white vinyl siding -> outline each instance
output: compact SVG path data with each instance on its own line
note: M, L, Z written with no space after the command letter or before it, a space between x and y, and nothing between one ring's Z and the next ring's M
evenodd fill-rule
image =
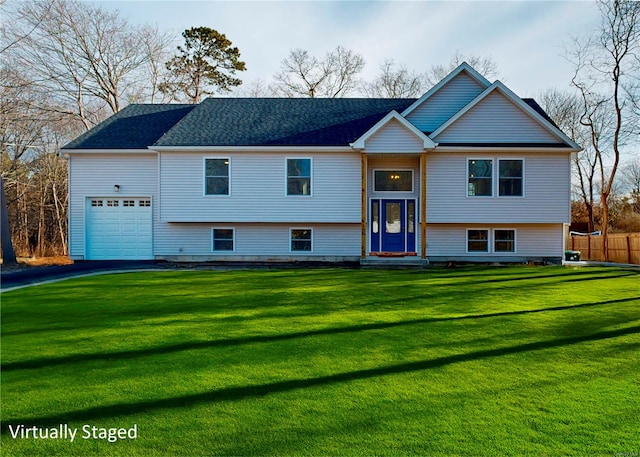
M415 125L420 130L424 132L432 132L449 119L456 113L476 97L483 92L485 88L474 79L464 72L461 72L438 91L426 100L408 115L407 119Z
M462 153L434 153L427 156L427 223L569 223L570 205L570 155L560 153L525 153L516 157L513 153L505 154L495 153L491 155L494 161L493 197L468 197L468 180L467 161L475 155ZM517 198L499 197L495 188L496 184L496 161L501 158L513 159L518 158L525 160L524 175L524 197Z
M211 252L212 236L212 229L219 226L200 223L159 223L155 235L156 255L162 257L188 257L197 260L215 259L217 255L236 259L253 258L264 260L278 260L297 256L340 257L360 258L360 224L321 224L304 226L313 230L313 251L290 251L291 224L267 224L253 223L224 224L224 228L234 228L234 252Z
M223 199L204 197L202 193L201 179L204 154L192 153L164 153L160 155L161 204L160 215L162 221L171 222L279 222L306 223L321 222L354 223L360 221L360 200L361 166L359 153L322 153L309 155L313 162L313 196L306 198L290 198L283 190L286 185L286 153L240 153L231 155L231 196Z
M392 120L365 142L365 150L369 153L373 152L392 153L404 152L411 153L418 153L424 151L424 145L422 140L396 120Z
M497 257L554 257L558 258L563 256L563 237L564 229L562 224L491 225L455 224L427 224L427 256L431 258L446 257L453 257L486 256L488 260ZM467 252L467 234L469 230L489 230L489 252ZM495 234L496 230L515 230L515 252L495 252Z
M514 104L498 91L493 91L433 139L439 143L543 143L556 144L562 141L550 133L547 129L543 127L521 108Z
M70 184L69 207L69 252L70 258L78 260L84 259L86 254L86 197L102 197L103 201L110 197L117 199L129 199L126 197L146 197L152 201L153 220L157 221L157 195L158 183L157 179L158 167L156 154L143 153L139 154L70 154L69 161ZM114 185L119 185L119 192L114 192Z

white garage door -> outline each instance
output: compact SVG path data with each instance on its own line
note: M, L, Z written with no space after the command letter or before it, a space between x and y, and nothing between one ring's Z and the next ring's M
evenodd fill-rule
M88 198L86 204L86 260L144 260L153 258L152 235L152 211L150 198Z

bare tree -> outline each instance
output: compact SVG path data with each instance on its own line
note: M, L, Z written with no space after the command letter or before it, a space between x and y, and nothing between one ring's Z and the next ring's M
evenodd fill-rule
M149 27L134 27L121 17L118 12L111 12L92 4L73 0L40 1L36 0L18 4L18 12L24 20L6 25L8 39L22 37L18 44L9 49L10 57L50 102L48 108L58 114L75 116L87 130L109 114L117 112L131 100L138 100L146 87L151 53L158 53L167 37L150 31Z
M591 145L595 153L601 182L600 201L602 208L603 253L606 261L609 257L607 239L610 222L609 198L612 193L621 157L622 150L629 141L637 141L638 129L638 114L635 109L638 105L640 94L638 79L640 72L640 2L615 0L609 1L600 0L598 4L601 16L601 23L597 32L584 39L574 39L573 47L567 54L575 69L572 83L579 91L583 106L581 123L590 130Z
M627 163L623 166L621 171L622 177L628 191L632 193L638 194L640 197L640 159L636 159Z
M435 85L462 63L466 62L487 79L499 78L499 75L497 63L490 57L485 57L470 55L466 56L458 51L454 55L451 59L448 64L443 65L441 64L432 66L425 74L425 78L427 82L427 87L431 87Z
M410 98L420 96L426 91L427 83L425 75L410 71L403 65L400 65L396 70L396 65L392 59L386 59L380 66L380 70L375 79L371 82L363 82L362 89L366 96L374 98Z
M574 181L574 192L583 204L588 218L588 231L593 232L596 226L594 211L597 195L599 191L597 179L597 162L594 150L591 146L590 131L581 123L582 109L581 98L576 94L555 89L550 89L540 94L537 98L546 112L558 126L565 133L575 142L583 146L584 150L572 156Z
M267 82L260 78L257 78L239 87L234 93L235 96L245 98L251 98L272 97L276 96L271 87Z
M289 55L281 62L281 69L274 77L275 81L272 86L273 93L285 97L295 97L299 96L313 98L317 97L332 98L343 97L354 91L358 84L356 77L363 70L365 63L362 56L339 46L334 50L329 52L322 58L312 56L308 51L301 49L292 50Z

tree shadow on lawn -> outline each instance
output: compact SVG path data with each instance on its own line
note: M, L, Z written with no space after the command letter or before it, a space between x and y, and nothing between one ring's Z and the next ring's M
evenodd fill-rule
M2 422L8 425L2 428L1 434L7 434L9 424L24 424L30 426L48 426L79 421L86 421L111 418L126 415L146 413L157 409L180 408L206 403L214 403L241 400L314 387L391 375L409 373L438 368L458 363L504 356L614 338L640 333L640 326L625 328L569 338L564 338L493 349L483 350L433 359L375 368L365 369L306 379L298 379L255 385L225 388L201 393L161 399L93 407L54 415L32 418L8 418Z
M52 358L44 358L4 363L0 366L0 370L5 372L24 369L39 369L47 367L84 362L103 361L114 361L173 353L181 351L238 346L257 343L269 343L318 336L388 329L403 326L443 322L505 317L592 307L638 301L640 297L619 299L574 305L566 305L536 309L456 316L448 317L434 317L355 325L281 334L263 335L207 341L192 341L158 347L120 351L77 354Z
M567 273L519 276L514 278L512 270L508 273L500 272L506 278L481 279L474 281L464 281L464 287L468 286L529 280L534 281L538 279L545 280L552 278L560 278L564 280L542 285L550 285L574 282L621 278L640 273L632 270L624 270L625 274L605 275L601 270L581 270ZM171 314L198 313L207 310L206 304L220 297L198 297L194 298L187 295L189 302L181 303L178 308L172 306L170 310L165 307L147 307L142 317L139 312L136 316L146 318ZM384 304L405 303L410 299L414 301L418 299L431 300L438 298L446 298L452 300L457 300L459 296L467 297L469 291L457 289L458 282L450 283L440 283L434 284L433 292L421 295L413 295L384 301ZM284 313L279 311L269 312L263 312L258 316L217 316L215 320L226 321L271 318L318 315L326 313L326 308L317 311L317 306L296 306L297 313ZM63 331L94 327L109 328L111 325L97 325L96 319L90 319L91 325L80 326L78 322L73 325L24 329L15 331L3 330L3 335L21 335L55 331ZM255 299L254 295L259 295L262 291L251 291L245 302L234 303L232 309L236 311L264 308L264 302ZM443 279L457 277L479 277L478 272L487 270L476 267L467 267L475 270L476 274L467 274L455 275L445 274L433 275L430 271L425 280L439 278ZM120 315L130 319L130 309L117 310L110 308L105 311L111 317L116 318ZM397 292L399 285L397 281L390 281L387 275L375 276L381 279L386 277L386 284L377 285ZM362 307L375 306L380 306L379 296L369 302L357 304ZM516 284L519 291L525 288L534 289L539 288L542 284L534 283L529 285ZM402 285L424 288L422 284L414 284L410 281L402 281ZM291 305L288 303L276 303L270 309ZM147 324L148 325L172 325L176 320L165 323ZM492 288L492 290L510 289L513 287L506 286ZM4 316L6 320L13 317L5 311ZM306 277L300 287L304 285L312 277ZM442 292L437 289L449 287L453 288ZM412 274L426 274L423 272L402 272ZM178 294L173 298L177 300L183 296ZM369 278L369 272L361 278ZM323 274L331 276L326 269ZM185 282L181 281L179 286L183 287ZM285 272L284 277L293 273ZM112 286L108 285L108 290L112 291ZM253 305L247 307L248 302ZM348 287L349 283L343 284ZM318 285L317 280L314 285ZM362 286L362 282L357 285Z

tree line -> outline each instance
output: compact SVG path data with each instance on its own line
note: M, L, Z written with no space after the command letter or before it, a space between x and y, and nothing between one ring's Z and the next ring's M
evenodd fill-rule
M132 103L198 103L206 96L224 94L252 97L336 97L355 96L393 98L419 97L464 60L490 80L499 76L497 65L491 58L456 53L449 62L416 72L387 58L371 81L360 78L366 63L360 54L340 46L319 56L303 49L291 49L270 81L255 80L243 85L240 75L247 67L238 49L226 35L208 27L194 27L184 31L178 46L176 37L153 26L131 24L116 11L108 11L98 5L72 0L31 0L23 2L0 0L4 17L0 47L0 119L3 201L7 205L2 217L10 222L12 236L6 237L3 223L3 256L10 259L11 239L18 255L65 255L67 251L67 163L56 154L62 145ZM633 195L639 207L640 184L632 178L634 162L622 162L629 146L637 143L639 129L640 3L616 0L599 2L602 22L598 30L588 32L587 39L575 38L566 55L574 66L573 91L549 90L538 98L547 112L568 135L586 149L574 158L575 194L588 216L590 228L620 226L620 199L623 194ZM622 191L625 182L631 190Z

